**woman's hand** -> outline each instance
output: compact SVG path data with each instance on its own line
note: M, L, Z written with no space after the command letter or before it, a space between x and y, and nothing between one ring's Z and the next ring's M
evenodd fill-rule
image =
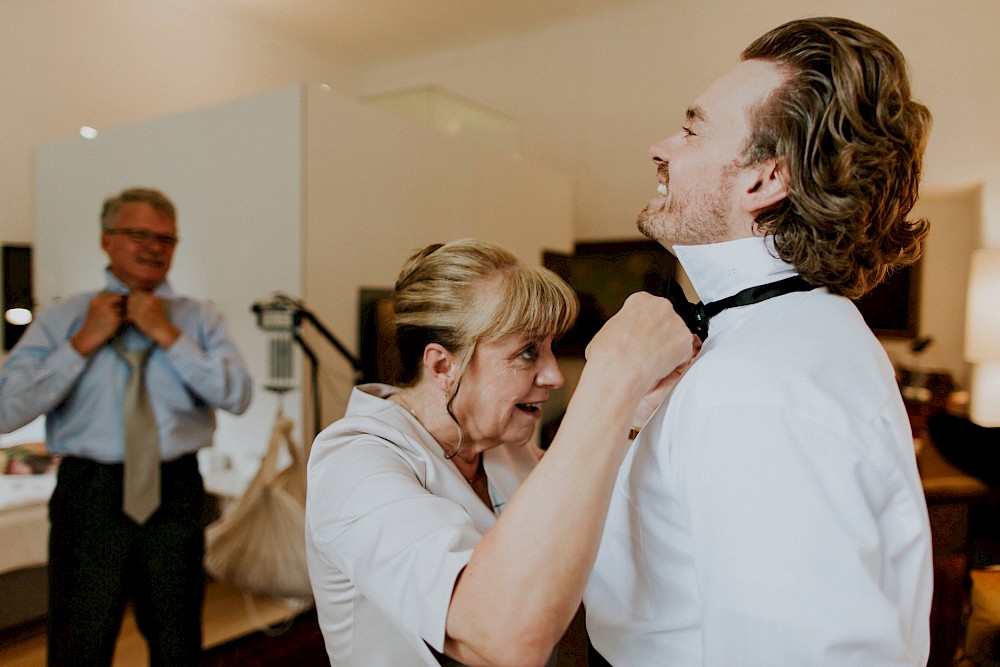
M669 301L642 291L629 296L619 311L606 323L589 344L586 351L587 365L599 369L605 379L617 388L628 385L634 393L637 403L642 400L647 418L669 392L700 347Z
M619 312L598 332L586 349L587 362L557 434L543 458L474 551L455 588L447 616L445 653L467 664L543 664L579 608L583 591L596 557L617 471L629 449L628 432L637 404L649 406L665 396L696 351L691 334L668 300L640 292L629 297ZM516 609L518 613L497 615L496 609Z

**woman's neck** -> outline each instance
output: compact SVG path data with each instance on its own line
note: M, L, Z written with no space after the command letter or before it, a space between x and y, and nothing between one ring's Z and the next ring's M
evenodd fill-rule
M397 403L407 410L430 434L443 450L448 458L454 461L467 480L475 473L479 465L481 448L467 439L462 439L458 425L447 411L447 397L435 388L427 389L418 385L402 389L388 398Z
M389 396L389 400L393 401L405 409L423 426L442 449L477 495L488 507L492 507L488 490L488 482L482 460L481 449L468 442L462 443L459 450L458 426L448 413L445 401L426 396L426 392L418 390L414 387L404 389ZM455 433L452 440L444 439L443 434Z

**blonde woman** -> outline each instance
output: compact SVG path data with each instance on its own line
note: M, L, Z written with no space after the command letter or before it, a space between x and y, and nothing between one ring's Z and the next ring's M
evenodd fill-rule
M693 338L667 301L645 294L633 295L590 343L587 363L556 437L542 460L526 445L538 424L542 405L563 380L550 345L574 323L578 301L569 287L548 270L523 265L502 248L470 239L422 249L405 264L394 289L397 334L404 372L404 386L366 385L354 389L345 417L318 434L311 453L307 510L307 543L311 580L328 652L333 665L544 665L581 604L582 592L596 554L616 472L628 448L630 428L650 412L693 353Z

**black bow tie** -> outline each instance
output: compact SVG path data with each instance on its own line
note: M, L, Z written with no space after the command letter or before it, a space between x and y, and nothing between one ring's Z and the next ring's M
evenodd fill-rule
M745 289L731 296L706 304L700 302L689 303L679 283L668 276L664 296L669 299L692 333L696 334L703 342L707 337L710 318L728 308L761 302L774 297L793 292L813 290L814 286L805 281L801 276L796 275L779 281Z

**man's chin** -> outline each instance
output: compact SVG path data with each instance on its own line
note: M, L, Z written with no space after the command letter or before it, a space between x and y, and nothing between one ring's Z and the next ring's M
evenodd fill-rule
M636 221L636 227L643 235L652 240L658 240L656 236L655 231L658 226L654 220L655 216L659 211L652 211L650 206L646 206L638 215Z
M668 237L667 230L667 222L662 215L658 215L659 211L650 214L649 206L637 216L636 224L638 231L651 240L656 242L673 254L672 246L676 242Z

